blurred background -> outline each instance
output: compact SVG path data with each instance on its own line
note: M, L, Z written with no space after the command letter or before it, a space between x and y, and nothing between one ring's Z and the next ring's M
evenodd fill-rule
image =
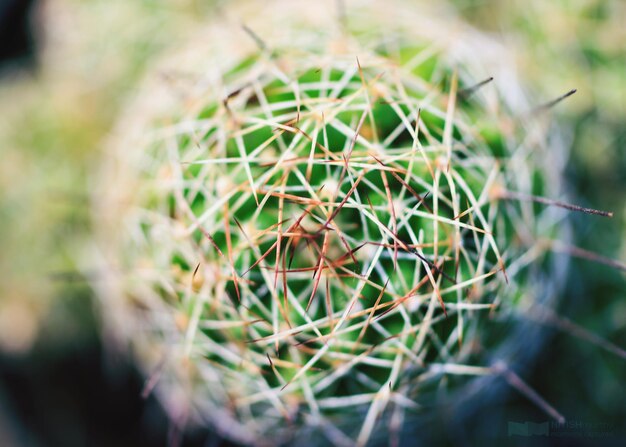
M88 282L89 266L76 265L81 246L89 241L90 225L89 193L104 141L124 103L130 99L147 65L162 51L175 49L193 27L206 22L222 4L214 0L0 0L0 446L165 446L178 439L183 446L230 445L205 430L176 430L153 398L141 399L143 380L127 358L107 350L99 338L98 313ZM563 123L571 154L566 176L571 202L616 213L611 220L587 215L571 215L575 246L621 261L626 260L626 7L624 0L451 0L451 10L505 45L515 56L519 69L540 98L552 99L575 87L579 91L553 110L556 118ZM530 438L508 435L509 421L542 423L550 419L524 397L513 392L458 420L440 420L430 428L432 443L451 444L496 439L500 445L597 445L626 445L626 360L581 337L570 322L622 348L626 347L626 276L623 271L583 259L574 259L557 311L562 325L549 324L549 334L536 362L523 372L524 379L569 420L582 424L562 437ZM594 438L590 424L609 426L607 438Z

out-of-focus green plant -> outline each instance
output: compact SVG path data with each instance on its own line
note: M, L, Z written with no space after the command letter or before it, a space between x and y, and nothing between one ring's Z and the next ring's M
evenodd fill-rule
M35 340L40 326L64 329L51 331L52 335L72 338L72 328L81 320L68 315L63 304L73 293L63 286L69 280L75 280L77 268L75 261L77 248L89 229L88 193L90 182L89 170L116 113L148 60L158 51L183 37L189 24L205 17L212 1L204 6L199 2L181 0L173 3L155 0L127 1L123 0L95 1L60 0L42 3L35 17L40 39L39 62L34 73L7 69L0 79L0 152L2 156L0 167L0 243L3 253L0 259L0 349L20 352L28 349Z
M600 179L613 171L617 163L623 163L624 139L623 123L626 119L626 11L626 3L619 1L590 0L520 1L516 0L504 2L495 1L453 0L467 18L501 37L516 57L520 68L546 98L550 98L569 88L575 88L579 91L562 112L575 127L575 137L572 142L574 154L585 167L584 175ZM623 199L623 190L599 187L598 191L609 194L604 200L613 203ZM604 181L617 181L624 185L624 179L610 175ZM589 198L599 198L589 190Z
M563 124L569 131L571 155L567 171L570 195L579 201L615 211L614 219L600 222L574 218L575 229L572 244L623 262L626 258L626 210L623 205L626 194L626 30L626 2L618 0L452 0L463 15L479 27L487 29L504 42L516 59L519 66L547 100L572 87L579 90L561 110ZM572 337L569 343L561 342L554 350L561 353L552 366L556 374L571 377L570 381L550 380L550 375L541 378L561 400L555 404L564 406L571 416L593 420L624 421L624 393L619 377L625 373L623 359ZM559 313L598 336L603 337L623 347L626 339L626 303L623 298L626 285L624 273L601 264L582 259L574 260ZM577 400L570 397L572 388L579 390ZM566 327L565 333L576 334L575 330ZM622 434L626 428L618 427Z

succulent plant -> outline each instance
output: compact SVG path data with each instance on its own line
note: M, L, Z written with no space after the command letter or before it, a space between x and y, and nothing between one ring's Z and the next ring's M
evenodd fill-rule
M159 67L120 121L105 168L97 201L102 253L112 272L108 281L98 283L110 332L129 342L162 399L175 417L191 416L210 424L225 436L246 443L324 442L365 445L375 433L397 435L403 420L415 416L436 391L463 389L468 376L491 376L503 370L493 365L525 350L531 339L506 325L494 330L495 321L509 322L537 299L550 300L559 268L545 242L563 235L562 211L537 202L537 197L557 197L564 151L555 132L531 109L502 48L463 24L399 0L391 2L333 2L278 2L233 4L215 21Z

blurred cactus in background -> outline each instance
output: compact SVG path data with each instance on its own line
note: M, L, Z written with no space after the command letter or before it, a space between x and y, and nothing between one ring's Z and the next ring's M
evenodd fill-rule
M10 47L17 42L8 32L19 24L31 27L20 32L32 37L28 42L34 54L28 54L17 62L5 61L0 67L0 245L0 445L72 445L75 440L86 436L85 425L102 440L89 439L90 445L120 445L120 432L133 423L132 414L121 423L107 419L108 407L117 406L113 415L128 415L140 393L131 391L120 403L115 385L132 383L132 370L120 360L115 367L127 381L119 380L112 386L111 375L101 369L103 355L99 353L98 317L93 312L92 294L76 261L91 230L89 197L92 166L100 157L99 147L126 95L131 91L146 62L164 47L183 37L190 24L202 19L211 7L198 8L195 1L161 1L89 0L33 1L29 17L10 16L2 24L0 47ZM1 2L0 14L16 12L24 1ZM92 398L101 412L94 417ZM100 401L91 391L98 392L106 389ZM82 379L90 381L89 392L81 383Z
M590 0L564 0L497 1L452 0L462 15L506 45L523 74L543 96L550 96L570 88L578 88L577 92L559 112L571 156L565 170L568 193L579 202L613 210L615 214L613 219L598 222L572 215L573 231L572 245L622 262L614 268L584 259L574 259L570 273L565 282L564 299L558 308L559 316L571 319L597 336L624 347L626 338L626 313L624 264L626 240L624 236L626 176L626 63L626 3L622 1ZM545 378L545 387L560 396L561 406L569 409L570 417L614 422L624 434L626 427L619 426L626 416L623 388L619 378L624 375L623 348L619 357L575 339L566 340L577 331L567 327L563 336L556 339L554 349L561 351L564 360L554 365L554 374ZM579 399L568 396L570 389L579 389ZM564 383L558 378L571 375L571 382Z
M131 90L136 79L142 72L145 62L167 44L175 41L172 31L182 39L184 27L198 19L191 15L198 13L191 2L179 2L179 10L173 10L163 2L90 1L61 0L35 3L31 19L35 35L39 38L39 48L35 58L37 63L30 72L23 67L8 67L1 72L3 82L0 86L0 138L3 162L0 166L0 187L1 195L0 242L6 255L1 258L0 305L0 346L10 352L27 352L35 341L40 327L48 332L48 336L72 339L83 317L73 318L71 302L76 290L72 284L77 278L76 254L89 235L89 165L97 159L100 142L108 131L125 94ZM88 299L79 299L82 314L91 312ZM57 330L63 325L65 334Z

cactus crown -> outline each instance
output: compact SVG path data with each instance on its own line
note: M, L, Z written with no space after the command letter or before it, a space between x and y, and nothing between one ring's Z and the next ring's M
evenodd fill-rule
M555 231L551 219L542 219L534 205L499 201L500 192L507 189L543 195L550 186L533 153L543 140L519 142L508 105L477 88L482 78L449 48L418 35L378 36L368 28L330 32L325 29L289 29L292 33L268 44L248 29L257 46L209 72L187 81L193 84L166 114L151 118L139 145L131 210L124 215L130 229L124 243L125 262L133 269L122 289L142 326L137 342L153 364L162 355L171 374L160 380L193 398L194 405L235 438L250 442L258 434L291 437L295 427L320 426L333 443L346 440L339 427L363 444L369 438L380 415L415 411L421 395L441 379L441 373L487 374L486 368L464 366L481 362L483 316L499 304L513 307L523 296L530 280L522 262L505 265L531 250L538 236ZM353 427L343 426L348 413L360 421Z

